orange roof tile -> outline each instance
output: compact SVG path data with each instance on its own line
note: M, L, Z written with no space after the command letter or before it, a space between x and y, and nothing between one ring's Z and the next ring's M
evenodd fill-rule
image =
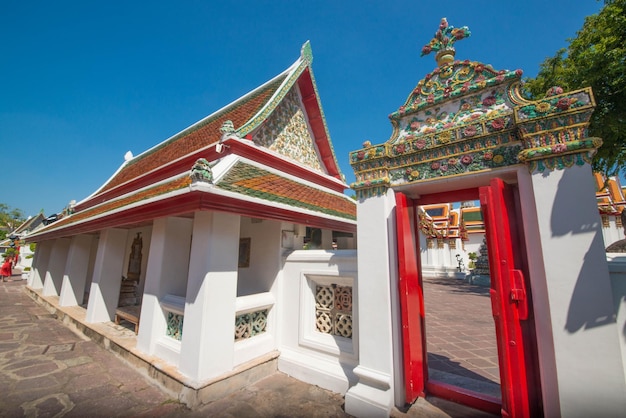
M234 192L261 199L284 204L297 208L312 210L330 215L352 220L356 220L356 204L346 197L327 192L289 179L248 164L237 162L224 178L217 183L217 187Z
M243 125L263 107L279 87L285 77L280 77L270 84L250 97L235 102L218 113L185 131L147 152L130 161L126 166L97 193L98 195L121 184L140 176L174 160L184 156L218 141L221 136L220 128L226 120L231 120L235 127Z

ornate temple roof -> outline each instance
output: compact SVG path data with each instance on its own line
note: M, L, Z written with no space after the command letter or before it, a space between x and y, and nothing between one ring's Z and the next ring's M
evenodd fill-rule
M219 141L221 137L220 127L229 119L236 126L242 126L263 108L278 89L287 76L284 72L274 79L256 89L248 94L191 126L158 145L135 157L124 164L118 171L95 195L100 194L119 185L158 169L164 165L184 156L206 147Z
M422 48L422 56L436 51L437 67L419 81L402 106L388 116L394 130L386 142L374 146L370 141L363 142L363 148L350 153L350 161L355 173L356 181L351 186L360 198L381 194L389 187L428 181L442 177L459 176L494 170L514 165L527 164L531 170L540 171L589 162L602 140L587 137L587 126L595 104L590 89L564 93L560 88L551 89L542 100L528 101L521 91L521 70L495 70L489 65L472 61L454 61L454 43L469 36L469 29L465 27L455 29L443 18L433 39Z
M354 201L343 194L345 184L331 143L311 67L312 55L308 41L303 47L300 58L286 70L271 80L156 146L124 162L117 172L94 193L66 211L60 219L28 238L33 241L94 231L107 227L135 224L148 221L158 216L188 216L196 210L222 210L248 216L284 220L346 231L356 230L356 207Z

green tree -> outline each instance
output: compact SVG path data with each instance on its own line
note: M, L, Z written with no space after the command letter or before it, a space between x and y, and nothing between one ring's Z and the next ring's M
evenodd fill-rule
M588 87L592 88L597 106L591 119L589 136L602 138L603 144L594 160L594 169L609 175L615 175L626 172L626 0L606 0L602 9L598 14L588 16L575 38L569 40L569 46L556 52L555 56L547 58L540 66L537 78L525 80L525 87L531 98L536 99L543 97L549 88L555 86L563 87L565 91Z
M24 222L24 214L20 209L12 208L7 205L3 203L0 203L0 239L5 239L8 234L14 230L21 224Z

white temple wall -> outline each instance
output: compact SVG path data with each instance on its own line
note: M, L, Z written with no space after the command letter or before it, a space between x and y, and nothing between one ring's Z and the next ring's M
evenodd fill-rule
M269 220L253 219L246 217L242 217L241 225L240 238L250 238L250 262L248 267L240 266L238 269L237 296L243 296L270 291L279 271L281 267L281 222Z
M28 285L34 289L42 289L43 287L45 277L47 272L52 250L55 240L46 240L38 243L33 263L33 269L32 273L29 277Z
M464 242L464 246L465 250L460 252L463 258L465 267L468 272L470 260L468 254L472 252L476 253L477 257L481 255L479 250L483 242L484 237L484 233L475 233L471 234L468 234L468 240Z
M30 244L26 243L21 245L19 249L19 253L18 260L16 266L22 270L22 272L27 272L32 269L34 254L30 248Z
M87 279L85 285L85 290L82 302L79 299L79 305L86 305L88 301L89 297L89 293L91 288L91 283L92 283L96 257L98 249L100 234L96 234L92 240L89 255L89 260L87 274Z
M114 319L115 311L118 302L122 276L125 245L127 237L127 230L123 229L110 228L101 232L98 244L93 276L87 309L86 318L86 322L108 322Z
M473 248L473 244L469 245L470 250L468 250L468 246L466 241L464 250L460 239L456 239L456 248L452 248L449 244L449 239L444 240L443 248L439 248L437 240L433 239L433 248L427 248L427 241L424 234L419 233L420 247L421 267L423 277L439 277L462 278L469 272L468 266L469 260L467 253ZM464 261L465 271L458 272L458 262L456 256L458 253ZM479 248L477 245L475 251Z
M396 247L395 200L394 190L388 190L384 195L365 199L357 204L357 217L359 224L366 227L359 228L357 240L358 252L358 286L362 291L358 293L358 322L359 365L353 370L358 379L357 384L350 387L345 396L345 411L353 416L388 417L393 405L404 405L404 394L402 389L402 357L400 339L400 321L398 293L397 251Z
M439 248L441 255L442 253L442 265L448 268L450 268L455 269L457 265L456 261L452 255L452 251L453 251L450 247L448 243L448 239L444 240L443 248Z
M43 296L59 296L61 289L69 249L71 241L71 238L57 238L54 242L51 252L50 259L44 281L42 293Z
M278 312L279 341L278 348L281 353L278 365L280 370L300 380L340 393L345 393L351 385L356 384L356 377L352 371L358 363L358 338L359 334L357 297L358 291L356 250L300 250L287 253L280 278ZM321 289L317 287L334 285L351 287L352 295L352 338L321 332L316 328L316 293Z
M182 334L180 362L179 370L195 382L201 382L232 370L234 363L234 325L236 310L239 244L241 216L222 212L199 211L194 214L192 238Z
M617 241L621 240L625 238L624 233L624 227L617 227L616 216L608 216L609 222L609 226L602 226L602 232L604 243L605 248Z
M71 242L67 258L61 291L59 297L59 306L74 306L82 304L88 272L91 246L93 239L93 235L82 234L71 237Z
M424 234L418 231L418 236L420 252L420 256L421 266L428 266L433 265L433 252L429 251L427 247L427 240Z
M169 217L155 219L151 230L149 250L144 251L144 257L147 261L147 266L145 270L145 284L141 309L141 323L137 339L137 349L148 354L154 354L164 359L175 366L179 364L181 345L180 340L174 335L167 335L167 317L170 313L181 316L184 312L184 304L187 285L193 220L185 218ZM179 302L177 306L169 301Z
M519 171L520 198L530 273L545 414L549 416L617 416L626 409L626 387L613 308L613 298L601 229L601 225L594 194L595 189L589 164L566 169L528 175L523 169Z
M613 295L614 310L615 310L618 335L624 373L626 376L626 255L622 253L608 253L607 257L609 265Z

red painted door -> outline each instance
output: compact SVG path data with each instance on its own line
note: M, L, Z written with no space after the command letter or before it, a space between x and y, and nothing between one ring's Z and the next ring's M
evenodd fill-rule
M480 203L485 225L491 281L491 301L496 330L502 393L502 416L529 417L531 413L531 390L526 359L530 357L527 352L529 344L524 322L528 319L528 301L520 261L520 253L516 236L516 220L512 190L501 180L496 178L491 180L490 185L479 188Z
M401 193L396 193L396 216L399 283L399 289L402 321L403 355L405 378L405 394L407 403L411 403L416 400L418 396L423 396L427 373L425 358L426 347L425 343L423 294L419 277L419 265L418 248L416 244L414 229L411 225L410 209L414 211L413 202Z

